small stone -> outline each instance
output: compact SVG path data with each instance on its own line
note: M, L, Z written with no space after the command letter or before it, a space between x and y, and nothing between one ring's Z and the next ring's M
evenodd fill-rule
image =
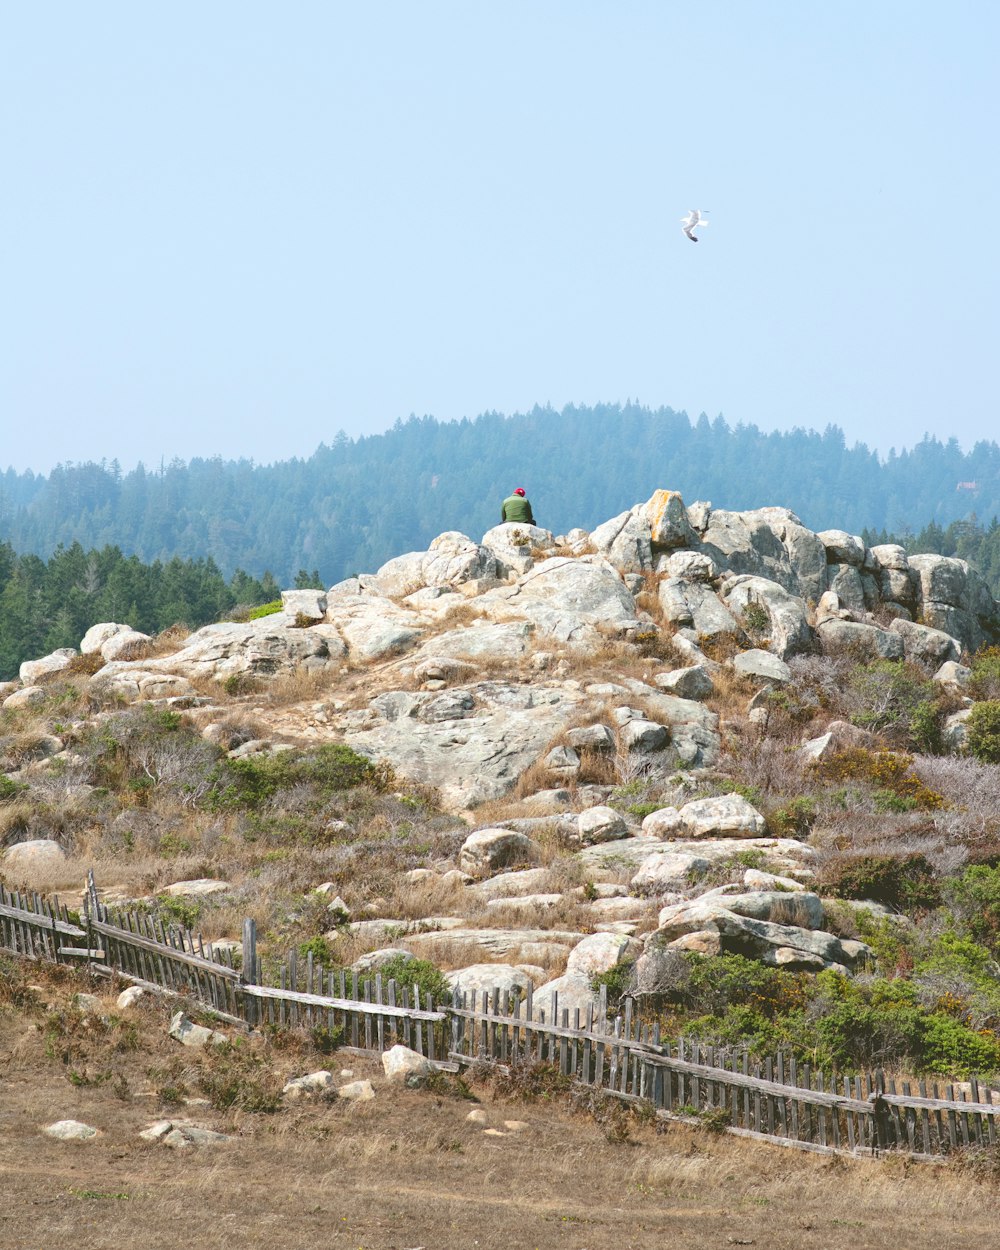
M225 1034L193 1023L183 1011L179 1011L172 1017L168 1031L170 1036L184 1045L190 1047L202 1047L209 1044L218 1045L227 1044L229 1040Z
M475 1124L484 1124L488 1123L488 1115L482 1108L475 1108L468 1113L466 1117L467 1122Z
M286 1083L282 1091L283 1096L288 1099L293 1100L308 1096L326 1093L334 1088L333 1074L327 1070L321 1070L292 1080Z
M166 886L163 892L172 897L202 897L224 892L231 888L230 883L220 880L203 878L176 882Z
M488 1128L483 1131L483 1136L500 1137L505 1137L509 1134L502 1130L492 1128Z
M76 1120L69 1119L56 1122L43 1129L44 1133L58 1140L67 1141L80 1141L92 1139L98 1135L98 1129Z
M628 836L628 830L624 820L618 812L608 806L597 806L581 812L576 821L581 844L587 846L609 841L619 840Z
M337 1091L338 1098L345 1101L356 1102L362 1102L374 1100L376 1096L374 1088L370 1080L359 1080L340 1087Z
M529 1127L527 1122L516 1120L506 1120L503 1122L505 1128L511 1132L516 1133L520 1132Z
M423 1056L407 1047L398 1044L382 1054L383 1069L388 1080L398 1083L406 1083L412 1078L422 1079L435 1071L435 1065Z

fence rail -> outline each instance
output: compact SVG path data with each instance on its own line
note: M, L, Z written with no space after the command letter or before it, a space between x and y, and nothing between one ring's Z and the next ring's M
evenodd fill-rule
M435 1061L464 1066L486 1062L510 1066L532 1061L550 1064L563 1078L605 1095L645 1104L664 1116L696 1116L722 1130L818 1152L904 1150L916 1158L938 1158L966 1145L995 1146L1000 1138L1000 1092L974 1079L964 1085L896 1081L880 1072L841 1077L779 1055L760 1062L745 1052L661 1038L659 1024L641 1021L630 998L619 1017L608 1019L606 992L583 1008L560 1006L557 993L539 1003L531 986L524 995L498 989L454 993L450 1002L437 1005L417 987L322 967L309 955L301 960L293 950L280 965L265 965L258 955L253 920L244 921L241 961L226 946L203 942L201 936L147 914L109 908L101 902L91 873L79 922L59 900L0 890L0 947L26 959L88 964L92 971L191 999L226 1021L252 1027L325 1029L353 1049L378 1053L399 1041Z

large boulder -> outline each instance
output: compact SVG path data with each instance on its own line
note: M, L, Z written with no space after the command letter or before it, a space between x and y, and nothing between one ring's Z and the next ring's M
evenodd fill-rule
M642 827L644 836L658 838L683 838L697 840L708 838L760 838L764 833L767 825L764 818L742 795L731 793L722 796L692 800L679 809L665 808L651 813L644 818Z
M632 509L598 526L591 535L592 544L619 570L625 572L641 573L652 569L652 554L649 525L639 509Z
M476 831L468 836L462 846L459 856L459 866L461 870L475 876L485 876L512 865L537 860L539 852L538 845L525 835L509 829L489 828Z
M59 843L51 839L32 839L8 846L0 856L6 874L20 879L29 878L35 874L44 874L45 870L58 867L64 863L67 857L65 851Z
M674 548L694 546L697 542L697 536L692 528L680 492L660 489L655 492L641 511L648 526L652 543L659 548Z
M840 530L831 529L819 532L816 536L823 545L828 563L832 565L846 565L860 569L864 563L865 547L863 540L859 537Z
M131 633L135 632L130 625L111 622L102 622L92 626L86 631L80 644L80 653L85 655L100 652L107 641L122 632Z
M146 652L152 640L150 636L139 631L126 628L119 631L104 641L100 648L100 654L103 660L110 662L120 659L138 658Z
M168 674L191 679L212 678L219 680L238 674L268 678L292 672L300 668L310 670L327 668L343 657L346 651L343 641L320 632L325 627L298 628L281 612L246 623L225 622L209 625L189 636L178 651L165 657L132 661L117 661L98 671L91 680L97 684L109 682L128 688L130 677L137 689L143 682L136 674Z
M562 1024L565 1012L570 1027L575 1027L576 1013L579 1010L580 1026L585 1028L588 1012L592 1009L596 1019L600 1002L599 993L593 989L591 976L579 971L568 972L564 975L542 985L534 992L533 1007L533 1018L553 1024L553 1003L555 1003L555 1023Z
M895 619L889 626L890 632L900 635L903 641L905 659L936 668L948 661L958 661L961 657L961 642L943 631L902 619Z
M422 1080L436 1071L436 1067L434 1063L419 1053L401 1044L397 1044L381 1055L385 1077L391 1082L401 1084Z
M817 601L826 588L826 549L818 536L804 527L796 515L786 508L771 507L742 512L712 510L702 537L701 549L711 556L719 568L738 574L752 575L776 582L793 595Z
M587 700L577 691L561 688L514 685L501 682L486 682L442 692L390 692L375 699L367 711L347 714L338 722L348 746L369 758L388 761L400 776L437 788L447 803L464 809L508 794L524 771L544 754L549 742L579 720Z
M647 943L645 954L663 950L676 942L680 949L691 949L684 939L693 934L717 935L718 949L724 953L739 954L790 970L818 970L830 967L847 973L859 960L872 956L869 948L862 943L843 940L828 932L795 925L760 920L739 914L724 905L725 899L699 900L690 904L668 907L661 912L660 927ZM789 899L800 899L802 895L790 895Z
M640 836L612 843L600 844L580 850L575 857L585 878L594 882L620 881L624 874L633 874L632 888L636 889L634 875L656 856L668 853L686 853L713 866L727 867L738 856L745 856L747 852L755 852L764 868L772 872L801 877L810 877L817 858L816 849L795 839L781 838L728 838L693 840L684 839L676 840L668 847L654 837ZM642 891L649 894L662 893L679 887L665 884L659 891L652 885ZM700 876L703 870L698 865L691 876Z
M554 539L551 532L540 527L519 523L503 523L484 533L481 545L492 553L495 563L496 575L502 578L525 573L534 565L533 552L554 550Z
M601 805L587 809L580 813L577 819L578 836L581 845L592 845L596 843L617 840L629 836L629 831L621 814L609 807Z
M705 581L687 576L670 576L660 583L658 594L659 604L666 620L678 628L693 628L701 638L710 639L723 635L737 635L741 630L735 618L716 593Z
M636 940L624 934L609 932L599 932L585 938L575 946L567 962L566 972L571 975L580 974L591 979L620 965L633 962L640 952L641 946Z
M850 611L860 613L865 611L867 604L864 580L858 568L848 564L830 564L827 568L827 588L837 596L838 603Z
M824 922L824 910L822 900L814 893L800 889L790 891L765 889L745 891L738 885L727 885L707 892L692 901L667 906L659 914L659 929L664 932L679 920L687 924L689 910L694 909L699 929L707 908L721 908L748 918L784 924L812 930L820 929Z
M710 860L690 850L671 850L653 854L646 858L639 869L632 878L630 888L642 897L655 897L687 890L710 869Z
M751 606L763 608L767 615L768 649L783 660L799 652L808 651L812 645L812 632L808 622L806 605L803 598L788 591L778 582L759 576L741 575L727 580L724 590L724 600L730 612L739 619L744 619Z
M496 990L523 996L532 984L531 978L522 970L506 963L480 963L461 968L446 974L446 978L451 988L467 994L475 991L480 994Z
M946 604L962 608L966 607L965 595L969 569L968 564L963 560L931 553L924 553L908 556L909 567L917 574L920 600Z
M531 621L538 635L564 643L592 646L600 642L607 628L634 626L636 622L635 602L615 568L601 556L585 556L577 559L555 556L541 561L518 579L515 585L499 587L478 597L475 605L493 621L518 619Z
M737 654L730 662L735 672L754 681L768 685L784 685L792 680L791 670L785 662L771 652L755 648Z
M90 680L91 686L95 689L130 701L193 696L196 692L190 681L185 677L149 667L141 662L115 661L104 666Z
M75 648L61 648L43 657L35 660L27 660L21 663L19 671L20 681L26 685L36 684L41 678L66 670L78 653Z
M654 679L655 685L663 691L685 699L700 700L708 698L714 691L714 684L707 668L702 664L696 664L691 666L657 674Z
M376 574L379 586L385 594L397 597L407 595L424 587L453 586L478 579L495 577L497 572L496 556L488 546L477 544L460 532L446 532L435 538L427 551L399 556L383 565Z
M860 656L873 659L904 659L904 639L898 632L891 632L870 624L831 618L823 621L816 628L824 652L833 653L844 651L856 652Z

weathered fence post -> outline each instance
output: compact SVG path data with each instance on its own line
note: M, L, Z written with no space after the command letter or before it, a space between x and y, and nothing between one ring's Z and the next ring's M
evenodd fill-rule
M251 918L245 918L243 924L243 966L241 980L243 984L252 985L256 984L257 966L256 935L256 928L255 921ZM243 1014L247 1024L252 1027L256 1024L257 1016L257 1004L255 999L250 995L243 994Z

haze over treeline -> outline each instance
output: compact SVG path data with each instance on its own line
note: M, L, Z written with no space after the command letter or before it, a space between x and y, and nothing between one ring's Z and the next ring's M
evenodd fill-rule
M882 458L863 444L848 446L841 428L764 433L754 425L738 425L630 403L541 408L508 417L492 412L449 424L427 417L399 421L386 433L352 440L340 433L309 457L260 466L247 459L197 459L123 472L116 462L60 465L46 476L9 470L0 477L0 536L16 553L47 557L61 545L115 546L143 561L211 560L228 579L239 569L259 578L267 570L285 587L304 569L316 570L325 586L357 571L371 571L396 554L422 548L445 529L477 537L499 521L499 503L517 484L526 487L539 523L554 532L593 527L664 486L681 491L687 502L707 498L717 507L743 509L773 504L791 507L809 528L915 534L931 522L940 528L972 515L986 521L1000 511L1000 447L990 440L963 452L957 441L926 437L911 449Z

